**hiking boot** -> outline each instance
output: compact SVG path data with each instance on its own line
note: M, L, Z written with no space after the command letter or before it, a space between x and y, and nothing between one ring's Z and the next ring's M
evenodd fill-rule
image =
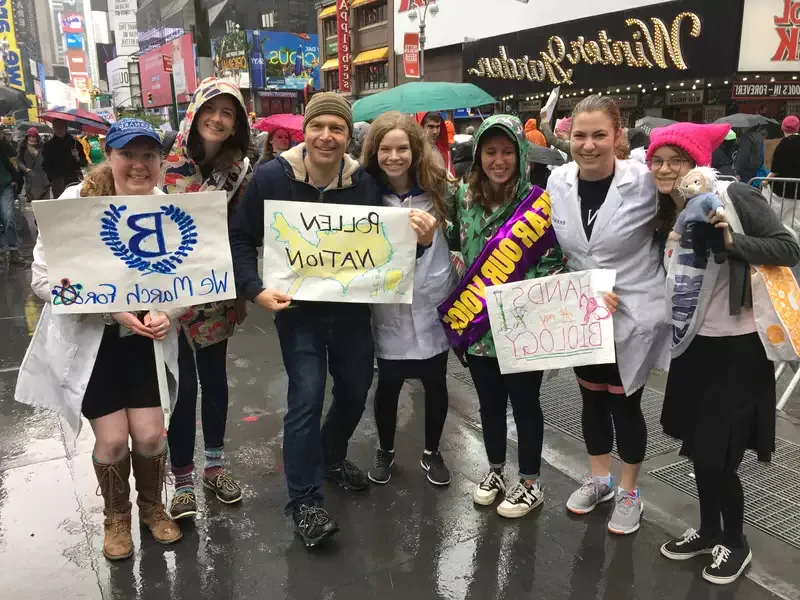
M213 491L220 502L227 504L232 504L238 502L242 499L242 491L239 485L229 476L223 470L209 477L204 475L201 480L204 487Z
M23 258L18 250L11 250L8 256L8 260L10 264L15 264L19 265L26 264L26 260Z
M394 451L388 451L379 448L376 452L373 466L368 473L368 478L373 482L379 484L386 484L391 478L391 471L394 461Z
M621 493L617 496L614 510L608 524L608 530L612 533L620 535L625 535L633 533L639 529L644 506L637 489L631 492L621 490Z
M743 547L737 548L721 545L715 546L712 552L713 560L709 566L705 567L702 573L702 577L709 582L722 585L734 582L742 573L752 559L752 553L746 540L745 539Z
M713 539L703 536L693 528L686 530L682 536L664 544L661 548L662 555L669 559L681 561L690 559L698 556L711 554L716 545L717 539Z
M451 475L449 470L445 464L440 452L436 451L429 454L424 453L420 462L421 467L427 472L427 480L432 484L441 486L448 485L451 479Z
M355 491L361 491L367 489L368 485L368 480L366 475L361 470L348 460L344 460L341 464L334 466L325 466L325 477L330 479L346 490Z
M148 528L156 541L163 544L171 544L181 539L182 535L180 528L168 514L161 498L164 488L166 461L166 449L158 455L153 457L143 457L135 453L132 454L132 465L138 494L137 501L140 521Z
M480 505L488 506L493 504L499 492L505 493L505 481L502 473L492 469L483 480L475 489L473 493L473 502Z
M592 475L587 480L582 487L575 491L568 500L566 505L568 510L573 513L581 515L591 512L598 504L611 500L615 497L612 480L610 485L603 482L596 476Z
M331 537L339 531L339 527L336 521L321 507L302 504L292 512L292 516L295 527L295 531L303 540L307 547L312 547Z
M94 468L98 483L97 495L101 495L104 500L104 535L103 552L105 557L110 560L121 560L131 557L133 553L133 543L131 533L131 509L129 480L131 465L130 454L117 463L107 465L94 462Z
M524 480L520 479L511 489L507 491L505 498L497 508L497 513L501 516L508 518L518 518L526 515L532 510L543 503L544 494L537 480L529 487Z
M197 516L197 510L196 497L193 489L190 488L174 495L170 505L169 512L173 520Z

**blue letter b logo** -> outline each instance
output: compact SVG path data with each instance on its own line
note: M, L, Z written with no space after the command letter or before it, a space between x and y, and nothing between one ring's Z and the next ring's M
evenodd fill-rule
M127 220L127 224L130 229L136 232L130 239L128 245L131 252L138 257L146 259L163 256L167 254L162 223L162 213L147 213L131 215ZM150 249L143 248L142 245L154 235L154 241L146 244ZM140 224L144 220L144 225Z

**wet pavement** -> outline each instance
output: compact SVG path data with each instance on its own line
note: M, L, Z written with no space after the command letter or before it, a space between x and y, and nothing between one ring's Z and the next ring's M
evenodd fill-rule
M134 559L111 565L102 555L102 508L91 465L92 436L87 426L74 445L54 415L15 403L12 397L18 368L38 315L38 304L28 289L29 271L0 265L0 591L2 599L256 599L284 600L443 599L516 600L526 598L585 600L693 599L759 600L779 597L747 577L728 587L716 587L701 579L704 558L678 563L663 559L657 548L677 530L679 519L694 520L697 509L678 515L665 532L663 517L650 522L647 510L641 531L628 537L614 537L605 530L610 505L578 519L565 511L564 502L577 485L574 479L546 464L541 477L546 493L545 505L521 520L504 520L491 509L473 506L470 494L486 468L473 390L451 380L451 408L441 449L454 474L451 485L441 489L428 484L419 465L423 435L423 395L417 383L407 383L400 401L395 474L389 484L355 494L332 486L326 487L326 506L339 521L343 531L329 544L309 551L296 539L281 509L286 499L281 460L282 424L287 383L271 318L255 309L228 346L231 399L226 444L228 469L243 484L245 499L238 505L224 506L197 489L201 513L194 524L183 523L184 539L165 549L139 530L134 506ZM369 407L350 446L350 458L364 468L370 466L377 434ZM549 428L546 434L546 458L562 456L561 436ZM783 545L779 551L797 558L797 550ZM516 456L510 441L509 458Z

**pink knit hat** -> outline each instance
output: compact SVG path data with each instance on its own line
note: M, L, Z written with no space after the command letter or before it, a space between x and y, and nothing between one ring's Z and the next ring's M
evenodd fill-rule
M556 120L554 131L561 131L569 133L571 128L571 118L567 117Z
M789 115L782 121L781 128L784 133L790 134L794 134L800 132L800 120L797 116Z
M723 141L732 127L728 124L709 124L677 123L666 127L653 129L650 135L650 143L647 153L647 162L651 160L655 151L664 146L676 146L686 152L698 166L707 166L711 164L712 153Z

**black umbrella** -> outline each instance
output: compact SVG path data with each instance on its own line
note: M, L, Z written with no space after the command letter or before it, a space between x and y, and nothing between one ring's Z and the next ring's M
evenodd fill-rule
M5 86L0 86L0 114L4 115L11 112L23 109L29 108L31 105L24 92Z
M34 128L40 133L53 133L53 129L48 125L44 123L38 122L22 121L24 122L17 122L16 126L16 130L20 132L27 132L30 128Z
M741 113L737 113L716 120L715 123L727 123L736 128L743 128L747 129L761 125L775 124L774 125L780 124L776 120L760 115Z
M562 154L557 150L552 148L548 148L533 144L529 146L528 159L529 163L536 163L553 166L559 166L565 164L566 162Z
M664 127L674 124L678 121L664 118L654 117L647 116L639 119L635 122L635 127L644 130L644 132L649 134L654 129Z

